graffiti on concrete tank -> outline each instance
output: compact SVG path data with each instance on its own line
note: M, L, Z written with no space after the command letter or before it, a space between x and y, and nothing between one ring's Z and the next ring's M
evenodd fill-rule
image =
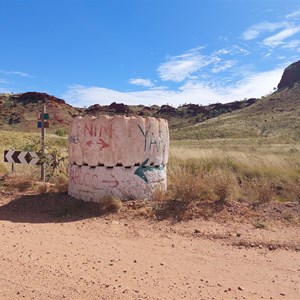
M147 166L148 160L150 159L146 159L136 170L134 173L136 175L142 179L145 183L148 183L148 179L146 175L145 176L145 172L150 171L159 170L163 170L164 167L162 165L160 166Z
M102 138L98 138L100 139L95 143L94 144L92 140L88 140L86 143L90 148L93 144L98 145L99 145L99 149L100 151L104 149L105 148L109 147L109 143L108 145Z
M69 143L74 144L78 144L80 141L79 137L78 136L78 135L73 134L69 136Z
M74 119L71 124L69 134L69 159L70 163L69 172L69 184L68 193L75 198L90 201L99 202L103 196L107 195L119 197L124 200L135 199L150 199L154 194L157 189L166 190L166 166L168 159L169 138L168 125L165 120L152 118L147 119L138 117L119 117L101 116L96 118L87 116L83 118L79 117Z
M144 131L142 127L138 124L138 126L144 138L144 151L150 151L153 146L154 148L154 145L157 152L160 151L160 148L163 147L163 152L165 151L166 145L166 137L164 133L165 132L160 131L161 136L160 138L156 136L154 132L150 132L151 126L151 124L148 129Z
M109 186L110 187L117 187L119 184L119 182L113 178L113 180L104 180L99 177L97 173L90 170L85 172L84 172L82 168L71 168L70 173L70 179L71 183L81 186L88 187L90 187L96 190L102 190Z
M112 124L105 126L102 124L84 124L84 136L88 136L86 135L97 137L95 136L102 137L104 135L108 136L111 140L112 136Z
M149 130L150 130L151 126L149 126L148 131L147 129L144 133L144 131L140 125L138 123L138 126L141 132L144 137L144 151L146 151L147 147L147 142Z

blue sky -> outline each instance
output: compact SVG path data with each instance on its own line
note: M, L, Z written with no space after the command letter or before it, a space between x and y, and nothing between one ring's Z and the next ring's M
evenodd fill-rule
M204 104L219 102L226 102L262 96L270 92L278 83L285 67L300 59L300 1L271 1L232 0L164 1L125 1L83 1L77 0L61 1L0 0L0 92L10 92L17 93L31 91L45 92L64 99L69 103L76 106L89 106L96 103L108 104L114 101L129 104L161 105L167 103L176 106L186 103Z

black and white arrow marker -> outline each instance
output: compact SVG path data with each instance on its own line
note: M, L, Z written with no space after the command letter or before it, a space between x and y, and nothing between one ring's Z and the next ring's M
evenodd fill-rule
M9 150L5 150L4 153L4 162L16 163L23 164L38 165L40 160L38 154L35 152L19 151Z

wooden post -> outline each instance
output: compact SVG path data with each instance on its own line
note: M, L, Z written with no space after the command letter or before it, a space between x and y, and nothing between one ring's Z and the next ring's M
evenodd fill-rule
M43 160L43 161L41 165L41 181L44 182L45 182L45 147L45 136L46 130L44 124L45 117L46 111L46 106L44 105L42 114L41 115L41 156Z

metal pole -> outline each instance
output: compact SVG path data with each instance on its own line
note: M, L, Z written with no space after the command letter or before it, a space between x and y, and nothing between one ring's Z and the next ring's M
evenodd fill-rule
M44 120L44 115L46 112L46 106L43 106L43 112L41 116L41 156L43 160L42 164L41 165L41 181L44 182L45 182L45 147L45 131Z
M15 166L13 162L12 161L11 168L11 172L15 172ZM14 148L11 150L14 151Z

